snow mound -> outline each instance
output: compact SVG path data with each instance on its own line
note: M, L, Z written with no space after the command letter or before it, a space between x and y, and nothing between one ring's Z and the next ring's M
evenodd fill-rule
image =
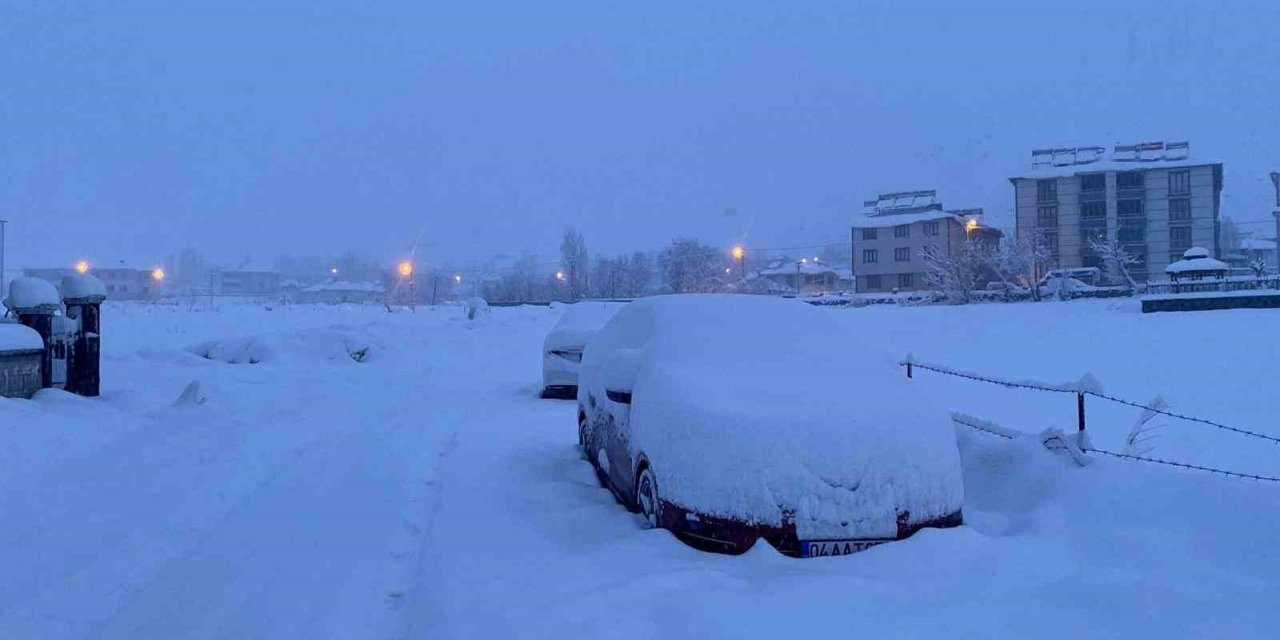
M464 308L464 312L468 320L475 320L480 317L488 315L489 311L489 306L486 300L481 297L472 297L466 301Z
M373 341L367 336L345 329L330 328L291 332L266 334L208 341L189 346L188 351L206 359L233 364L284 363L303 361L365 362L371 357Z
M664 498L697 511L778 527L791 511L800 539L896 537L898 513L909 512L912 522L948 516L962 509L963 497L959 456L948 413L931 405L918 386L901 377L893 360L835 323L829 313L799 301L751 296L661 296L630 303L587 345L579 397L606 398L606 387L630 376L634 381L630 425L632 455L644 453L657 473Z
M9 295L4 305L13 310L32 310L43 309L47 311L55 310L61 306L61 299L57 290L52 283L42 279L31 277L17 277L10 282Z
M42 338L35 330L16 322L0 321L0 353L19 351L43 350L44 346Z
M100 302L108 296L104 283L97 277L87 274L75 274L62 277L61 286L62 294L66 300L96 300Z

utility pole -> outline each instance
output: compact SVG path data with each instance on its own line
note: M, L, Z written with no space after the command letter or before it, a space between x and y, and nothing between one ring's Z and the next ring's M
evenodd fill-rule
M5 258L6 254L5 235L5 226L8 221L0 218L0 296L4 295Z
M1280 172L1271 172L1270 176L1276 191L1275 196L1275 206L1272 213L1276 221L1276 240L1277 246L1275 259L1278 270L1280 267Z

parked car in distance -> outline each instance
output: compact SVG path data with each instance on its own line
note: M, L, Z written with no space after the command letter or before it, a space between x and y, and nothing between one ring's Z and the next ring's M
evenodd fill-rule
M901 374L895 361L863 343L831 318L829 312L799 301L744 295L676 295L642 299L620 310L586 347L579 374L578 403L579 444L602 482L624 506L699 549L740 554L762 538L785 554L802 557L842 555L909 536L923 527L952 527L962 523L963 490L958 450L948 414L933 407Z
M603 327L623 303L585 301L565 306L565 311L557 323L544 339L543 350L543 381L542 398L572 399L576 397L578 382L578 369L584 347L594 334Z
M1102 282L1102 274L1101 269L1094 267L1080 267L1082 268L1058 269L1048 271L1038 284L1043 287L1053 284L1054 280L1061 279L1072 279L1091 287L1099 286Z

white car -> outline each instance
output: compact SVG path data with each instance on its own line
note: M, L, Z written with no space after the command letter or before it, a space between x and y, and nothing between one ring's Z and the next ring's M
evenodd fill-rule
M830 313L799 301L747 295L678 295L641 299L620 310L586 347L578 393L579 443L601 481L624 506L700 549L740 554L762 538L785 554L803 557L842 555L906 537L925 527L950 527L962 524L963 487L958 449L948 413L930 405L920 386L905 380L896 362L833 321Z
M546 336L543 347L543 382L542 397L571 399L576 397L578 382L578 367L586 344L597 331L606 324L622 304L616 303L594 302L578 302L567 307L557 324Z

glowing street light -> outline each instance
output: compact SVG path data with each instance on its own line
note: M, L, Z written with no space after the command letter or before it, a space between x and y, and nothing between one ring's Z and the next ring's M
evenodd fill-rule
M967 233L971 233L979 228L980 224L976 218L971 218L965 222L965 228Z
M731 248L731 254L734 260L738 261L740 266L740 293L743 292L745 285L745 247L738 245ZM728 273L729 269L726 269L726 273Z
M564 273L561 271L557 271L555 275L555 278L559 281L564 281L565 277Z
M455 275L454 277L455 283L459 283L460 284L462 279L460 275Z
M400 275L407 278L413 275L414 271L414 266L412 262L408 260L404 260L399 263L398 267L398 271Z
M159 282L163 281L165 277L165 271L161 268L155 268L151 271L150 276L154 281Z
M330 269L330 271L331 275L336 276L337 276L339 272L338 268L334 267Z
M77 272L81 274L85 274L89 271L90 267L89 263L85 260L81 260L76 263L74 267Z

